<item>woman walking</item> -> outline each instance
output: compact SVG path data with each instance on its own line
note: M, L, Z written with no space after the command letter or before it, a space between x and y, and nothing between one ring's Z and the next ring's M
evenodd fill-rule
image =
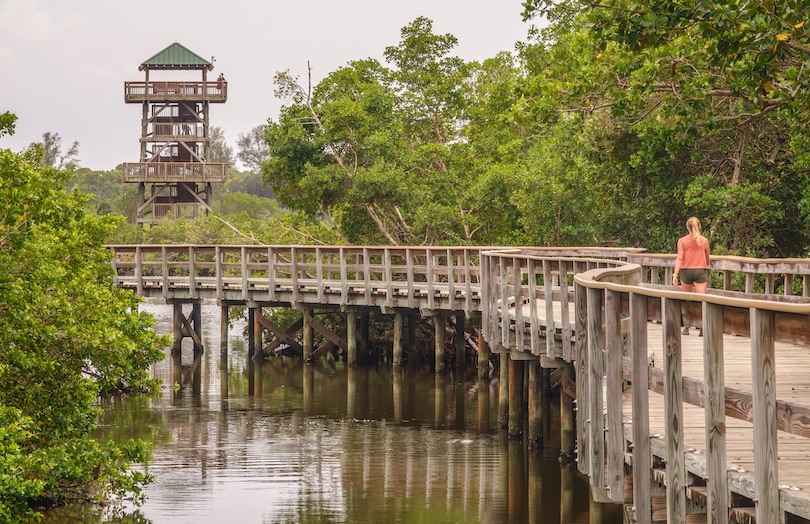
M709 278L710 244L707 238L701 234L701 225L699 219L693 216L688 219L686 223L688 233L679 239L677 245L677 255L673 277L673 285L677 286L679 281L683 291L688 292L707 293ZM684 327L683 334L689 334L688 327Z

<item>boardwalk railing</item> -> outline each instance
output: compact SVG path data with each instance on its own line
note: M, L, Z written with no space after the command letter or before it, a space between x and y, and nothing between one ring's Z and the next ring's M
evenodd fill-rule
M109 246L115 253L113 261L118 286L135 289L139 295L181 299L209 298L237 302L260 302L276 304L352 305L453 310L480 311L480 289L479 248L451 247L372 247L260 246L189 246L139 245L135 246Z

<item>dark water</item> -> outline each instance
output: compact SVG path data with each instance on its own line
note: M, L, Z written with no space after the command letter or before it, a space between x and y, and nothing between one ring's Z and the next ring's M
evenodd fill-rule
M242 332L245 324L237 322L230 332L227 359L220 358L219 307L203 306L204 356L195 360L190 346L184 347L181 360L168 357L154 368L155 375L165 380L161 397L135 397L108 403L100 422L99 438L140 438L154 443L154 452L147 469L156 479L146 489L146 502L138 507L128 503L120 511L83 506L63 508L48 514L43 522L232 523L525 523L561 524L622 522L619 508L591 502L586 481L571 467L559 466L556 421L549 421L544 452L526 452L524 442L508 441L497 429L497 381L476 381L474 374L455 373L439 379L431 373L412 371L394 373L388 368L345 369L340 366L305 366L291 359L274 359L257 366L249 362ZM169 333L172 327L170 306L145 305L158 319L158 331Z

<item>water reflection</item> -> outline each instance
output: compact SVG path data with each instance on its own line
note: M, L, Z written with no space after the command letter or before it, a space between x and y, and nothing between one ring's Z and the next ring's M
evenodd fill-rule
M242 332L244 324L236 323L229 332L227 352L209 350L219 347L220 317L216 307L203 306L203 334L206 352L195 358L190 347L156 365L153 372L165 382L162 397L132 397L106 404L98 433L100 438L140 438L154 442L154 453L148 468L157 480L146 488L147 500L141 508L127 507L125 512L100 514L94 507L65 508L48 515L44 522L263 523L292 522L430 522L473 523L528 522L549 524L620 523L622 518L616 507L591 507L586 483L570 468L560 468L557 459L559 443L547 438L545 453L526 453L526 443L508 440L490 422L497 419L497 384L457 371L441 377L411 369L395 372L385 367L364 369L304 365L292 359L280 358L262 363L249 360ZM159 316L161 331L170 332L171 307L147 306Z

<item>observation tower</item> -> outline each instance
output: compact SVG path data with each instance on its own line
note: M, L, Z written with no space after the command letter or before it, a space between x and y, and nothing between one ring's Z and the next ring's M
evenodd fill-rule
M227 175L227 163L210 162L210 104L227 102L227 83L222 75L209 82L208 73L214 69L213 62L204 59L179 43L173 43L141 64L138 69L146 74L144 80L125 82L125 103L142 104L140 148L140 161L123 163L123 182L138 184L138 204L136 219L138 224L154 223L169 218L192 218L211 211L212 184L225 182ZM158 80L159 75L172 77Z

